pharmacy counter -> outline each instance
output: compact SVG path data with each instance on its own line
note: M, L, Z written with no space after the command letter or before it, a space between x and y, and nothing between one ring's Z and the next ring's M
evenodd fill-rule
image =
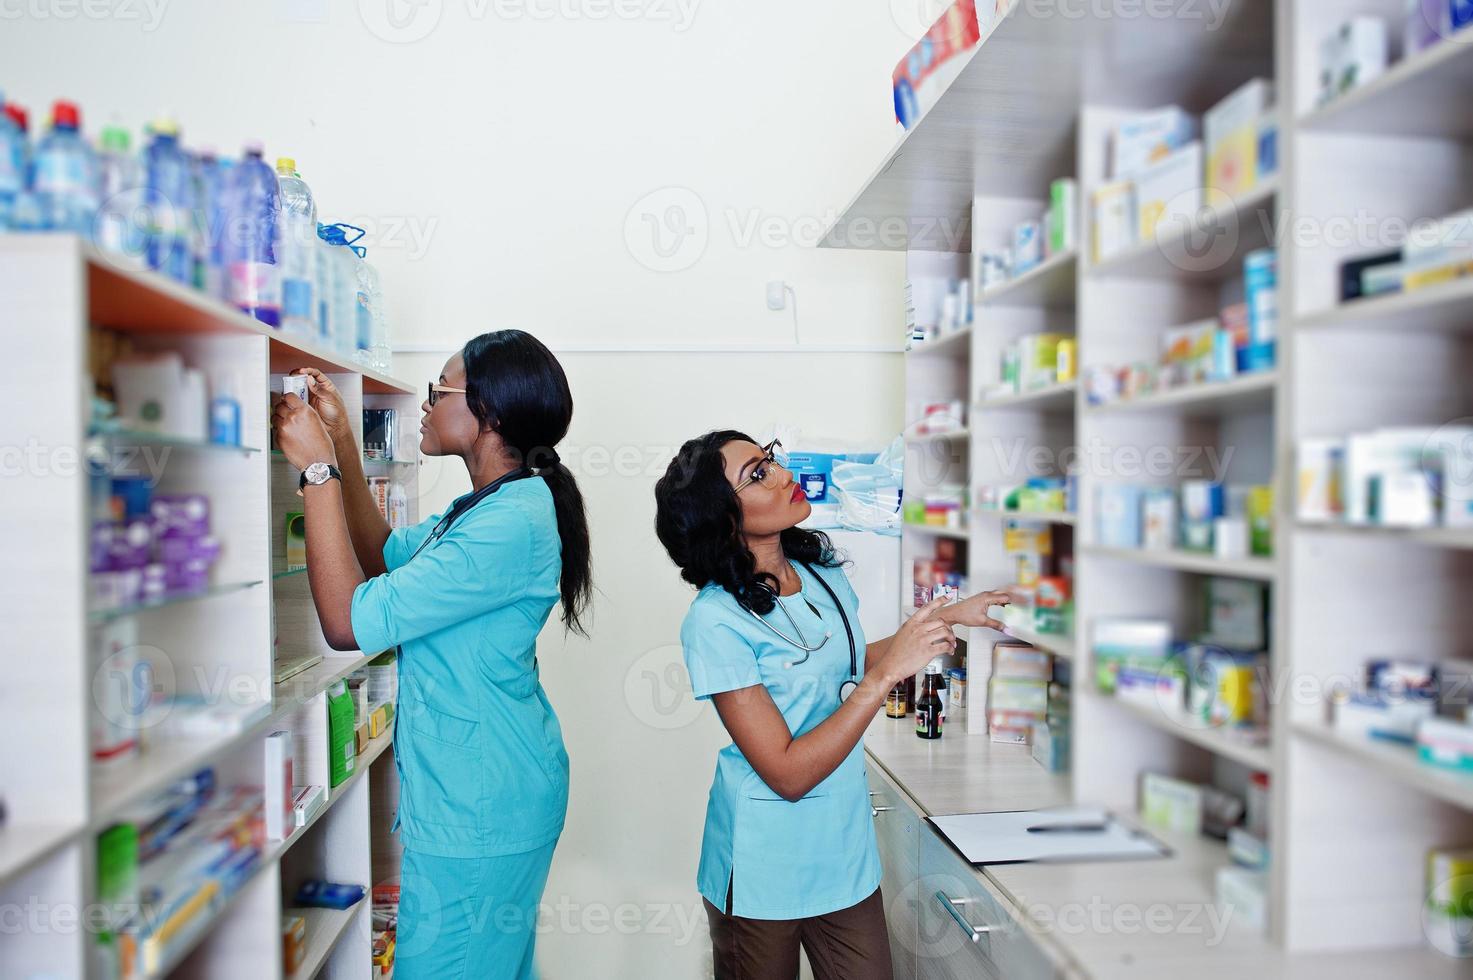
M897 977L918 979L995 975L1013 980L1090 977L1099 980L1302 980L1375 980L1406 975L1436 980L1473 977L1473 962L1453 960L1428 949L1347 954L1285 954L1215 901L1215 871L1228 862L1225 847L1208 839L1153 832L1173 852L1166 858L1145 861L999 865L981 869L968 865L923 819L928 816L1057 806L1071 802L1067 778L1049 774L1032 760L1027 747L994 744L986 736L953 731L934 742L915 737L913 719L893 720L880 715L865 737L882 859Z

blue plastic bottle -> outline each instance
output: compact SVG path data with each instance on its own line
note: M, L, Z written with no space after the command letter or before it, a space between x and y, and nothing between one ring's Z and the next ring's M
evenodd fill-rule
M38 146L34 163L33 186L41 212L41 222L45 230L71 232L90 237L98 201L97 173L93 153L80 135L80 112L73 103L58 100L53 107L52 129Z
M193 284L193 260L191 248L192 220L192 191L189 161L179 144L177 124L171 119L162 117L151 126L152 140L145 155L147 202L151 219L147 240L147 257L149 267L180 283Z
M242 159L231 175L225 194L224 253L227 283L228 302L271 327L280 327L281 295L279 274L274 248L280 209L280 198L277 175L264 161L262 145L254 142L246 145Z
M214 297L228 299L225 253L225 243L227 231L226 192L236 167L235 161L227 157L219 158L212 149L206 149L197 164L197 187L203 188L196 198L196 207L201 213L203 224L203 244L204 264L202 290Z
M282 330L314 341L319 335L316 297L318 246L316 207L309 187L296 170L296 161L292 158L282 157L277 160L277 174L282 203L278 245L278 263L281 271L282 291Z
M26 181L26 155L25 138L19 127L8 114L0 112L0 232L13 229L15 202L25 189ZM0 92L0 108L5 104L3 92Z
M29 137L28 115L23 107L13 103L7 103L3 113L16 128L20 135L19 147L22 157L20 169L21 177L21 188L14 201L10 221L10 229L16 231L42 231L43 220L38 199L33 189L33 155Z
M112 256L134 262L142 262L146 254L148 231L140 217L147 212L139 208L145 198L140 162L131 151L131 141L127 130L117 126L108 126L103 130L98 158L100 201L94 239L99 248Z

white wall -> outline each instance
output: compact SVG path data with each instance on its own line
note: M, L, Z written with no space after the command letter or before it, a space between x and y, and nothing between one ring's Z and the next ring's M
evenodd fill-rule
M544 678L563 719L574 767L572 808L547 895L552 908L540 958L548 977L693 976L709 957L693 881L704 801L721 733L713 718L680 700L677 631L688 596L652 535L652 459L665 460L682 439L719 424L758 428L780 418L813 432L877 443L901 425L901 359L882 353L740 355L596 352L596 348L789 344L790 315L764 309L764 282L779 278L796 286L805 344L892 348L900 335L902 262L897 256L823 252L808 247L893 141L888 77L934 0L804 0L252 0L0 0L0 87L39 117L56 96L80 101L89 133L112 119L135 128L161 108L178 115L187 144L235 152L249 135L265 139L269 156L293 155L316 193L324 220L350 220L370 228L370 256L383 273L398 345L430 353L398 357L394 373L415 381L437 374L442 353L478 331L514 325L534 331L564 355L579 407L569 447L638 447L641 463L629 475L578 457L591 512L599 590L592 643L568 643L550 629L543 647ZM431 509L465 487L430 471L422 483ZM665 222L658 249L648 221Z

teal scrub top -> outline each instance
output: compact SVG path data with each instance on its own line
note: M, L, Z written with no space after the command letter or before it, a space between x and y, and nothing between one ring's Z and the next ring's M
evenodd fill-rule
M820 915L855 906L880 887L881 866L869 802L862 745L858 743L837 769L798 802L788 802L767 786L734 743L720 750L709 798L697 882L700 893L718 909L727 909L728 883L732 883L731 912L740 917L784 920ZM843 622L830 596L807 570L795 564L803 584L799 593L779 600L797 623L807 646L813 646L829 630L833 635L802 664L803 652L757 621L722 587L710 583L698 593L683 623L680 640L696 698L759 685L765 686L795 738L811 731L838 709L840 686L850 678L849 648ZM841 568L815 568L842 602L855 638L858 672L864 671L865 641L858 615L858 599ZM789 637L798 638L787 616L775 608L765 619ZM816 618L805 599L819 611Z
M395 758L402 779L398 821L403 847L437 857L481 857L519 853L545 846L559 837L566 814L569 768L559 723L539 682L535 642L560 594L561 546L551 494L543 478L533 477L508 483L474 507L411 559L439 520L439 514L413 527L392 531L383 549L387 572L359 585L352 600L352 625L360 650L373 651L399 647L399 699L394 736Z

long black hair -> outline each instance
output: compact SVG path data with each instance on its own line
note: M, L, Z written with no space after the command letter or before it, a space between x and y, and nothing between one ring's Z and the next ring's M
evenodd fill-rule
M656 485L656 534L685 580L700 589L713 581L721 586L745 608L764 615L773 609L780 584L774 574L757 571L755 559L743 538L742 510L737 495L726 477L722 448L732 441L756 442L743 432L722 429L685 442ZM827 534L793 527L780 532L780 545L788 559L829 568L842 564Z
M592 585L589 533L583 498L571 471L563 464L554 447L566 434L573 415L573 399L563 367L545 345L524 331L511 329L485 333L467 342L461 353L466 373L467 405L481 425L498 433L507 449L543 478L551 491L562 548L561 580L562 620L567 629L587 636L582 618L591 597Z

